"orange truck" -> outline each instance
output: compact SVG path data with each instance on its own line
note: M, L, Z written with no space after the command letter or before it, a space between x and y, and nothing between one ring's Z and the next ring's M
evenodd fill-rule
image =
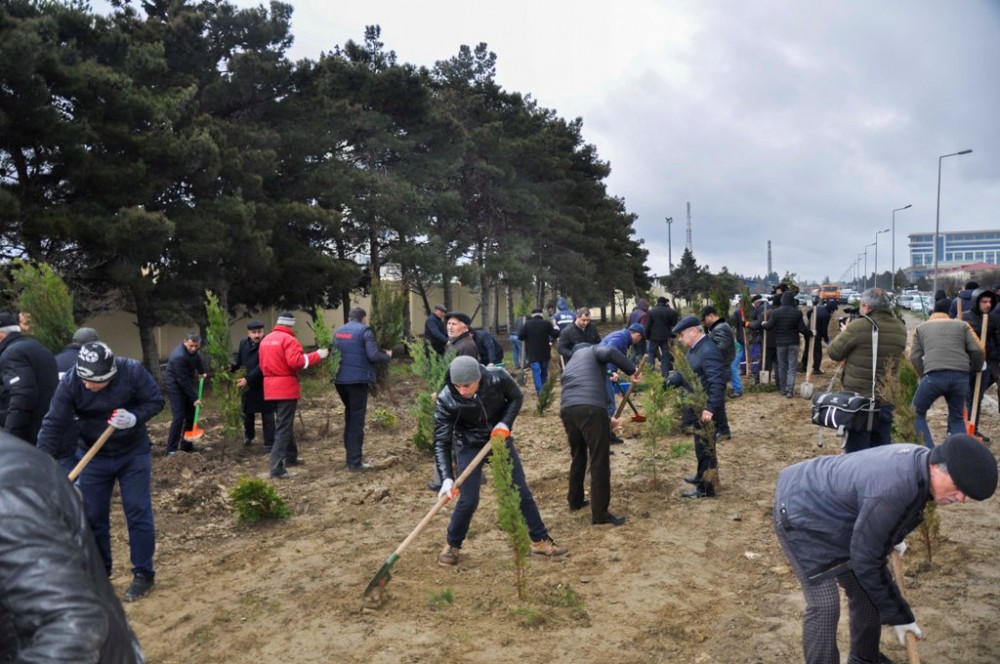
M822 284L819 290L819 296L822 301L832 300L839 301L840 297L840 289L838 285L834 284Z

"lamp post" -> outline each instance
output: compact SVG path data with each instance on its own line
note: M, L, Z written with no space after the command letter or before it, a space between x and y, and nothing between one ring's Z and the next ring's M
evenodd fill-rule
M873 287L877 288L878 284L877 281L878 277L877 264L878 236L882 234L890 232L891 228L887 228L876 232L875 240L874 269L874 280Z
M862 259L865 255L865 253L858 253L856 261L857 268L856 273L855 286L859 285L858 282L861 281L860 279L862 267ZM864 289L862 283L862 288L862 292Z
M939 246L940 208L941 174L942 164L943 159L948 157L968 154L972 152L971 148L961 151L939 156L937 191L936 223L935 228L933 252L933 269L934 273L932 291L936 295L937 291L938 266L939 254L938 244Z
M672 260L671 232L671 228L673 220L672 217L666 217L665 219L668 226L668 273L672 275L672 267L673 269Z
M869 244L865 246L864 257L865 263L864 282L864 286L863 291L867 289L867 249L870 247L877 247L877 232L876 237L876 242Z
M895 246L895 213L912 207L911 203L906 205L906 206L892 210L892 256L891 267L892 279L890 283L892 292L896 289L894 283L895 273L894 250Z

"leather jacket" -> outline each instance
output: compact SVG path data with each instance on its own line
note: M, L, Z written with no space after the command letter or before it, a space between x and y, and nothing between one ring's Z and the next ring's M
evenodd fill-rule
M466 448L481 448L489 442L491 432L496 425L502 422L512 429L523 402L523 393L513 378L504 369L490 369L480 366L480 383L478 391L470 399L463 398L453 385L449 376L444 387L437 396L434 433L435 449L435 463L442 479L455 479L452 466L452 449L459 450Z

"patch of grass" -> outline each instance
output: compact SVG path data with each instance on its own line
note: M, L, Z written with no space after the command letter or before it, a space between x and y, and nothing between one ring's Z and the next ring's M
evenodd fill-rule
M553 604L558 607L574 609L582 608L583 604L582 600L576 593L569 584L558 588L559 593L554 599Z
M522 627L531 628L539 627L545 624L547 620L546 616L540 611L532 607L517 607L511 610L514 616Z
M669 458L672 459L676 459L687 456L692 452L694 445L692 441L686 440L685 441L677 442L670 445Z
M436 593L431 593L428 597L428 604L432 610L437 610L452 604L454 600L454 594L452 588L446 588L441 591Z
M377 408L370 411L369 416L370 420L375 424L385 429L395 429L399 424L399 420L398 416L387 408Z
M744 383L744 392L755 393L760 393L777 392L777 387L774 383L768 384L750 384Z
M240 476L236 485L229 491L238 522L251 525L264 520L287 518L292 513L285 502L277 493L273 485L263 479Z
M194 638L199 646L204 646L215 636L211 627L201 627L194 631Z

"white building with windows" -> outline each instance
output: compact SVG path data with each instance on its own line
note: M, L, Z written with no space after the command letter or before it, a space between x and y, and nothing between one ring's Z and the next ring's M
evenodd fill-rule
M938 269L972 263L985 263L993 265L1000 265L1000 229L992 230L960 231L943 232L938 235ZM932 271L934 263L934 242L935 234L931 232L909 234L910 266L914 272L927 273Z

